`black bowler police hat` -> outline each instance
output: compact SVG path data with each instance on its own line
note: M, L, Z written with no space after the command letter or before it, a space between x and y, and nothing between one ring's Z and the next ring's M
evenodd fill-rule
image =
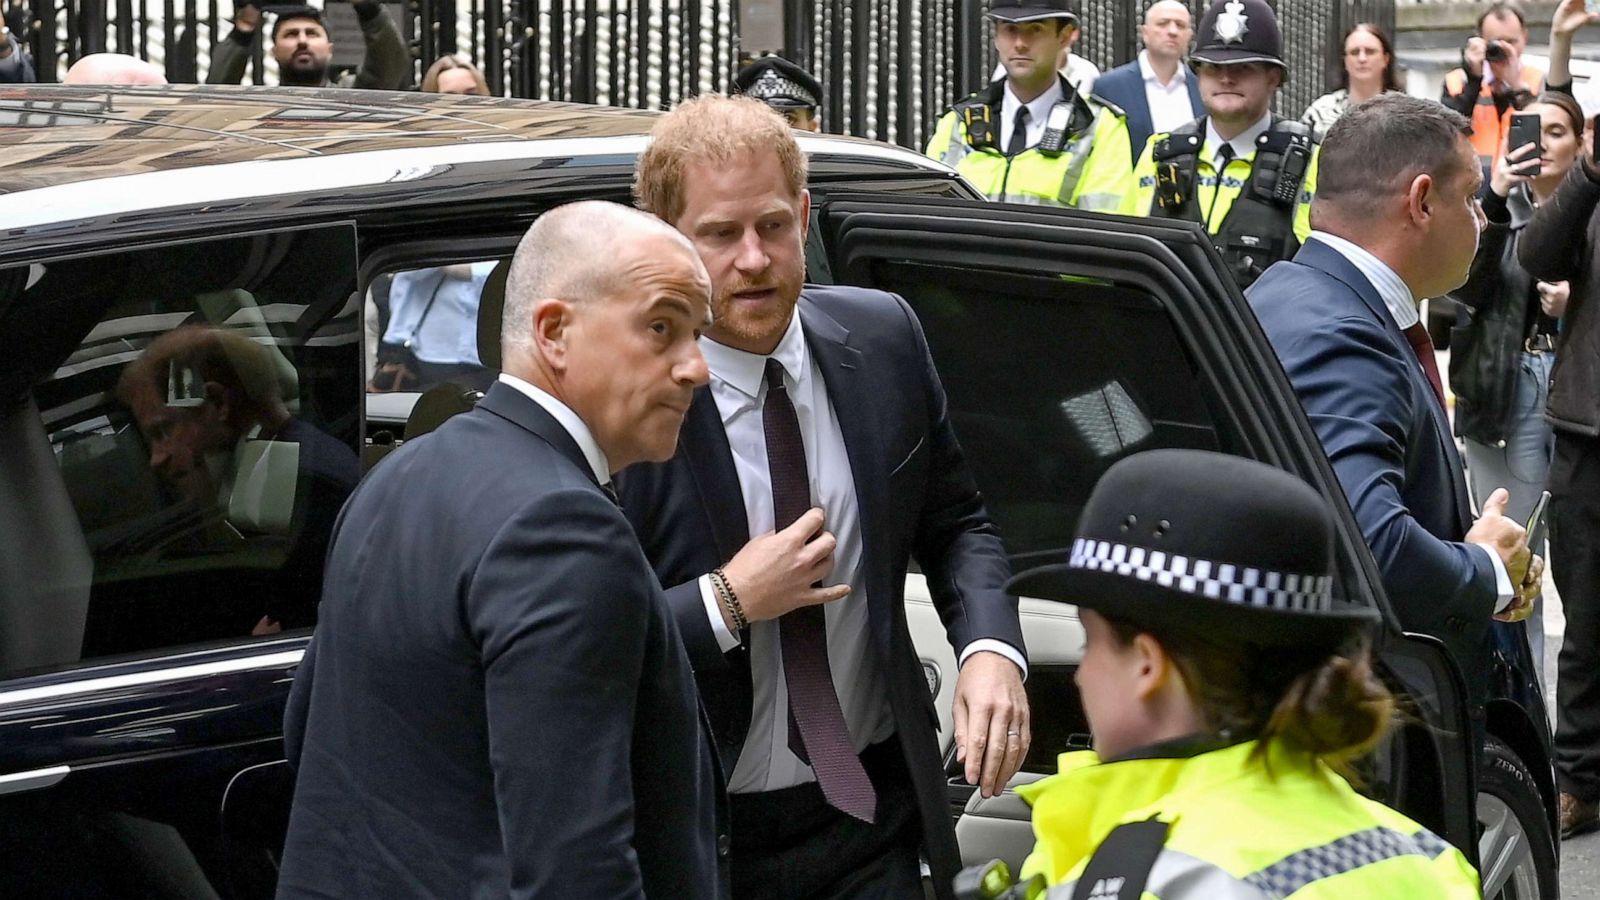
M1282 58L1282 37L1275 13L1264 0L1214 0L1202 19L1197 34L1198 47L1190 54L1190 63L1209 63L1219 65L1247 63L1268 63L1287 70Z
M987 13L988 17L998 21L1016 23L1038 21L1050 19L1065 19L1075 26L1079 17L1071 10L1070 0L995 0Z
M1144 625L1219 636L1263 646L1291 645L1334 649L1379 620L1378 610L1332 598L1334 529L1332 513L1321 495L1299 479L1262 463L1208 451L1165 449L1137 453L1111 466L1093 489L1082 514L1068 561L1021 572L1006 585L1011 593L1073 604Z
M747 95L777 109L814 109L819 107L822 90L820 83L802 67L781 57L770 56L757 59L739 71L733 81L732 93Z

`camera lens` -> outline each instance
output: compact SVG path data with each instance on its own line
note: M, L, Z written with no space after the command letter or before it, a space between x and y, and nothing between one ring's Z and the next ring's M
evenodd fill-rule
M1504 46L1498 42L1492 42L1486 47L1485 58L1488 62L1503 62L1507 57L1507 52Z

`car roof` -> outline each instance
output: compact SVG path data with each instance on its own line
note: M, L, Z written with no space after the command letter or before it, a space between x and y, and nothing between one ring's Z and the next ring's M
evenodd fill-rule
M282 161L375 152L537 141L645 137L661 113L581 104L423 93L244 86L109 86L9 85L0 91L0 194L106 178L205 166L273 160ZM820 139L839 152L887 146L852 138L829 136Z

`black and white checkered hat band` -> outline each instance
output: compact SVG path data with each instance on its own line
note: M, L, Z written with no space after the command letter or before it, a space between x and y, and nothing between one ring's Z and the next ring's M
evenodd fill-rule
M810 107L819 106L818 100L811 93L798 83L769 70L763 73L759 79L744 92L752 98L766 102L774 100L784 100Z
M1081 538L1074 542L1068 567L1100 571L1154 582L1163 587L1204 597L1276 610L1307 612L1328 612L1332 603L1332 577L1280 572L1192 558L1125 544Z

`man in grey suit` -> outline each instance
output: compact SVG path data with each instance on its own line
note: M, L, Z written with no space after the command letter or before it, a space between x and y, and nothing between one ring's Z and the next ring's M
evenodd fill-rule
M671 612L610 487L612 473L630 463L671 458L694 390L709 379L696 339L707 318L711 284L689 241L649 216L614 204L590 202L558 208L540 217L520 244L510 268L502 328L503 373L477 407L397 450L365 478L344 508L329 553L320 623L293 686L285 726L286 749L298 779L280 879L279 897L399 898L404 897L627 898L712 897L718 894L720 773L698 707L694 679Z

